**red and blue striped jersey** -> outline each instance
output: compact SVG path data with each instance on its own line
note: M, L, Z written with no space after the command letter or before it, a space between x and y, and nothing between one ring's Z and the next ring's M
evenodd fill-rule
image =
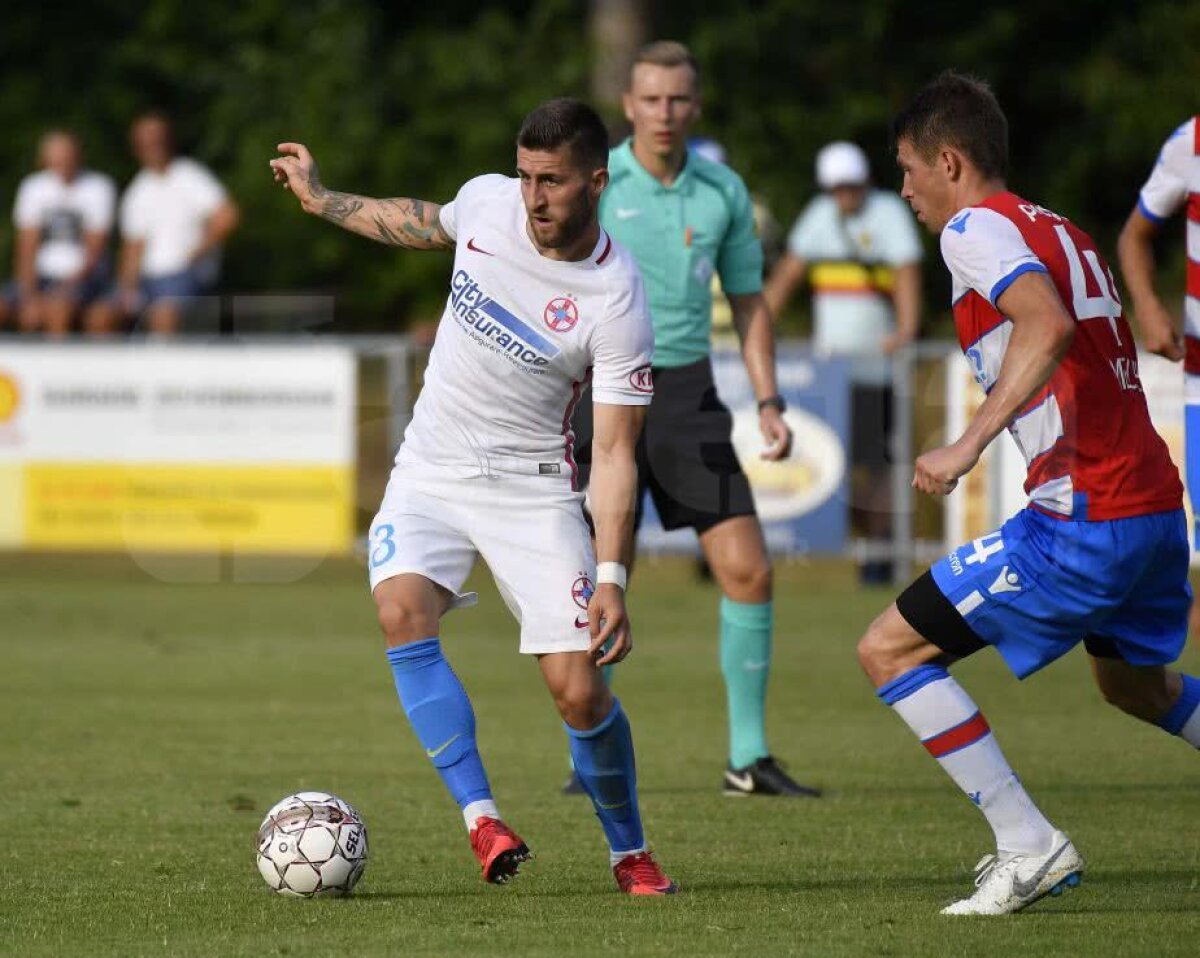
M1185 321L1187 392L1188 402L1200 402L1200 379L1192 379L1200 376L1200 117L1193 117L1176 129L1163 145L1154 168L1139 194L1138 209L1151 221L1160 223L1186 206L1187 271L1186 276Z
M995 305L1009 285L1027 271L1047 274L1077 326L1071 347L1045 387L1019 412L1008 428L1028 464L1026 491L1033 507L1066 519L1107 520L1176 509L1182 506L1182 486L1165 444L1152 425L1138 374L1136 346L1117 294L1111 271L1088 235L1064 217L1005 191L959 212L944 228L940 246L955 285L953 311L959 340L981 386L988 392L998 379L1012 330L1012 323Z

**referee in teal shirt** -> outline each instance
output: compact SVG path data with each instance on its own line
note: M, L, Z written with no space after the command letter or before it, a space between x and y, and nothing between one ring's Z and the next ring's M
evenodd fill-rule
M738 174L687 149L688 130L700 114L697 65L686 46L663 40L639 50L623 105L634 135L610 153L610 184L601 197L602 226L634 255L643 275L655 331L654 396L638 451L639 481L638 511L648 488L665 529L693 528L722 593L720 608L720 660L727 691L730 745L723 787L730 795L816 796L819 792L792 781L769 753L765 731L765 701L772 647L772 570L750 489L731 442L732 418L715 391L710 358L711 280L715 271L731 304L743 358L759 405L765 460L780 460L789 453L792 438L777 389L772 321L762 293L762 249L754 228L750 195ZM579 462L585 481L590 463L590 404L580 404L574 421Z

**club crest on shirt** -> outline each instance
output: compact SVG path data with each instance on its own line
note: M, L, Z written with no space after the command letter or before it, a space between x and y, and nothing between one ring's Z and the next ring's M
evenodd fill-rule
M564 296L550 300L544 311L544 320L548 328L554 332L563 333L570 331L577 324L579 317L577 306L571 298Z
M589 576L585 573L581 573L575 580L571 589L572 597L578 607L586 610L591 597L594 592L594 586Z

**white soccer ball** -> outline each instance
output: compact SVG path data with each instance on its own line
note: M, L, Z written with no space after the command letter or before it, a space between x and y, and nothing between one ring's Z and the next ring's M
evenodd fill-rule
M269 810L258 831L257 865L260 873L272 890L285 896L302 897L348 894L357 883L366 867L368 852L366 827L359 815L350 804L330 793L307 791L287 796Z

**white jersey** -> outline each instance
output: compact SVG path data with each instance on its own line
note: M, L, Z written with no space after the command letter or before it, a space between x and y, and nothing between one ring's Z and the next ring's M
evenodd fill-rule
M487 174L467 182L439 214L444 230L457 241L450 291L413 416L396 459L397 465L430 466L458 478L509 473L576 478L570 417L588 380L596 403L646 406L652 399L653 330L640 274L631 256L602 230L593 254L578 262L555 261L539 254L527 232L527 217L517 179Z
M145 245L141 263L141 275L147 279L183 273L192 265L191 258L203 239L207 220L228 199L224 187L205 166L188 158L176 156L162 173L144 167L135 177L122 197L120 215L122 235L127 239L144 241ZM204 265L215 272L215 262Z
M85 170L68 183L53 172L46 170L27 176L19 185L14 208L14 222L19 229L37 229L40 234L35 266L38 277L53 280L68 280L82 269L86 260L85 237L88 233L106 233L111 229L115 204L115 185L108 176Z
M1197 118L1192 118L1178 127L1164 143L1154 167L1139 194L1139 207L1146 217L1156 223L1166 220L1182 209L1191 196L1200 193L1200 135ZM1200 245L1193 244L1189 234L1189 258L1200 261ZM1200 232L1196 240L1200 244Z

